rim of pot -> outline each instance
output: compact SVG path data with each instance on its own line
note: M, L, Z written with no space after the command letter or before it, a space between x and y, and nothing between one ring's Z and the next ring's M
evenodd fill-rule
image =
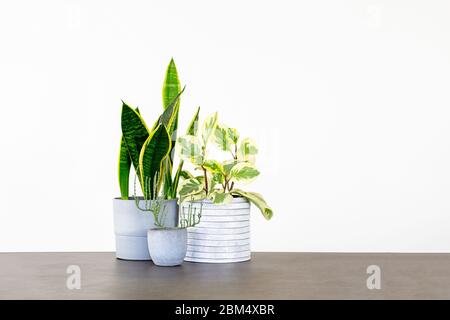
M189 203L187 202L196 203L201 203L201 202L209 204L213 204L213 201L209 199L195 200L191 201L187 199L182 203ZM233 196L233 200L232 203L246 202L248 201L245 197L239 196Z
M185 229L187 228L174 227L170 227L164 228L154 227L156 228L151 228L147 230L150 231L176 231Z
M116 197L112 199L116 200L131 201L135 201L135 198L133 197L128 197L128 199L123 199L120 197ZM178 202L178 198L174 199L165 199L162 201L166 202L170 202L174 201ZM138 197L137 197L139 201L144 200L144 198L140 196ZM147 200L150 201L155 201L153 200Z

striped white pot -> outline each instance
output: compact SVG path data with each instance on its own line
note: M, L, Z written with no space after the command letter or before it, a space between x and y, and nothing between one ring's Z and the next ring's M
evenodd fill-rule
M234 198L232 204L216 205L209 200L204 200L201 202L184 203L182 206L181 215L185 215L188 211L188 207L190 204L198 210L201 206L201 222L194 227L188 228L188 243L185 261L209 263L227 263L247 261L251 259L250 240L250 204L246 198Z

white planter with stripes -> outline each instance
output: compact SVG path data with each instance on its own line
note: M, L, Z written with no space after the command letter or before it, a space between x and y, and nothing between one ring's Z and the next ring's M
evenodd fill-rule
M216 205L207 199L200 202L184 203L181 212L182 217L188 212L188 206L190 205L198 210L201 208L201 222L194 227L188 228L188 243L185 261L193 262L214 263L227 263L247 261L251 259L250 240L250 204L246 198L234 198L232 204Z

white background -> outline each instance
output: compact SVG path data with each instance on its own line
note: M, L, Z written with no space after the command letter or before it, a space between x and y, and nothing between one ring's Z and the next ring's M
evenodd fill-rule
M424 251L429 252L450 251L450 5L448 1L145 1L1 1L0 8L0 90L1 95L0 138L0 251L81 251L114 250L112 215L112 198L119 195L116 171L120 132L121 98L138 107L150 124L161 111L161 85L166 65L174 57L183 83L188 85L183 97L180 125L184 129L196 106L202 106L202 115L218 110L221 120L240 129L242 135L255 137L261 150L258 163L262 176L247 189L262 192L275 211L274 219L267 223L256 209L252 209L252 249L256 251Z

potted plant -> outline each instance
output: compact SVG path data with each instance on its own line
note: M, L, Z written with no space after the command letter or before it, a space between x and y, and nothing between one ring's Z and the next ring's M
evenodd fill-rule
M180 217L179 222L177 227L167 226L165 216L168 212L165 207L166 205L164 199L156 199L150 202L144 201L143 203L136 200L136 205L141 211L150 212L153 216L154 226L147 231L147 236L149 253L154 264L158 266L177 266L183 263L187 250L187 228L196 226L200 221L202 207L198 208L190 206L187 207L187 213ZM139 206L142 204L146 205L143 207Z
M260 173L255 166L255 157L258 151L256 145L251 139L247 138L240 140L238 131L223 124L219 124L217 112L205 119L199 134L189 134L178 138L179 152L181 158L191 163L198 174L184 172L186 179L180 183L179 191L180 201L183 210L187 206L202 207L202 220L194 227L188 229L188 245L185 261L200 262L221 263L247 261L251 259L250 244L250 203L256 205L267 220L272 218L273 212L260 194L243 190L237 187L240 184L246 184L255 179ZM218 161L209 157L210 142L214 143L219 149L229 155L229 159L222 161Z
M175 63L172 59L168 65L163 86L163 112L150 128L147 125L137 109L124 102L122 106L121 120L122 136L120 146L118 172L121 197L113 200L114 223L117 258L131 260L150 260L147 239L147 230L155 226L154 216L150 215L145 215L136 207L134 198L129 196L129 181L131 166L133 166L143 195L137 201L151 202L161 197L164 207L164 224L169 227L175 227L178 222L178 206L176 196L182 170L182 162L178 167L174 176L173 173L173 161L180 102L181 88Z

